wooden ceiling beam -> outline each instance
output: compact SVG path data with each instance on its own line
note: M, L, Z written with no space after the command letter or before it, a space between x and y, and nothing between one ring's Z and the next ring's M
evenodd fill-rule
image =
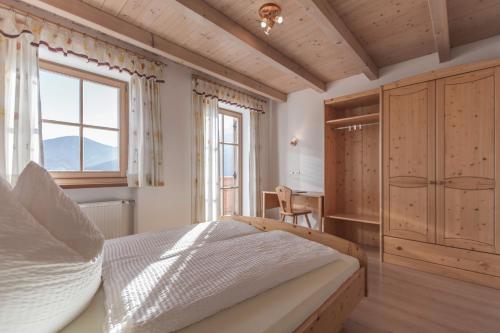
M448 21L447 0L428 0L429 7L433 30L434 39L440 62L445 62L451 59L450 51L450 44L449 25Z
M284 55L264 41L256 36L236 22L202 0L177 0L177 2L189 10L194 14L207 20L219 28L225 31L234 37L238 41L248 45L252 50L265 58L268 62L285 72L296 76L309 86L317 91L322 92L326 92L326 83L308 71L303 67Z
M317 23L326 35L336 41L340 38L343 42L352 52L360 64L361 68L361 72L365 74L370 80L374 80L378 78L378 68L371 58L356 38L351 32L337 13L328 0L297 0L307 12Z
M230 83L265 97L280 101L286 101L288 95L265 84L207 58L190 50L169 41L148 31L78 0L19 0L25 3L105 34L122 41L137 46L150 52Z

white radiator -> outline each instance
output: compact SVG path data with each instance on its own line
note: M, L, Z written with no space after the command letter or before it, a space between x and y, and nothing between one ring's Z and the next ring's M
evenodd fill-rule
M134 211L133 213L134 204L134 200L122 200L118 201L111 201L87 203L80 204L80 206L87 215L96 225L104 235L106 239L109 239L129 235L134 233Z

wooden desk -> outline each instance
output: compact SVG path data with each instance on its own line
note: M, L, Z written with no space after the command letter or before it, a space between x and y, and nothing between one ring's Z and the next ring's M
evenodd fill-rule
M299 208L306 208L312 210L312 213L315 219L319 224L319 230L323 232L324 220L324 194L319 192L306 192L298 193L294 192L292 195L292 203L294 207ZM278 197L276 192L270 191L262 191L262 217L266 217L266 210L269 209L280 207Z

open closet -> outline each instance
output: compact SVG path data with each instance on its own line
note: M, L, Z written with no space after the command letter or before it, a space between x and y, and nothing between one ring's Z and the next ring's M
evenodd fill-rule
M380 104L380 89L375 89L364 93L346 96L325 101L325 231L361 244L378 247L380 242L380 147L380 131L379 126Z

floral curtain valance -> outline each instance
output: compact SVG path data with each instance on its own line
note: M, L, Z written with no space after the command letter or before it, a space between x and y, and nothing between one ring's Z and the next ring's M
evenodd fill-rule
M232 88L221 85L220 84L197 77L193 77L193 92L199 95L202 95L209 98L215 98L222 102L241 107L257 112L264 113L264 107L267 102L263 99L258 98Z
M72 54L86 59L91 62L114 69L127 72L132 75L135 74L148 79L153 79L158 82L162 82L164 64L149 60L144 58L124 49L99 40L95 38L50 22L45 21L34 17L17 14L11 10L0 8L0 38L15 38L23 34L31 35L33 46L46 45L51 51L61 52L65 54Z

